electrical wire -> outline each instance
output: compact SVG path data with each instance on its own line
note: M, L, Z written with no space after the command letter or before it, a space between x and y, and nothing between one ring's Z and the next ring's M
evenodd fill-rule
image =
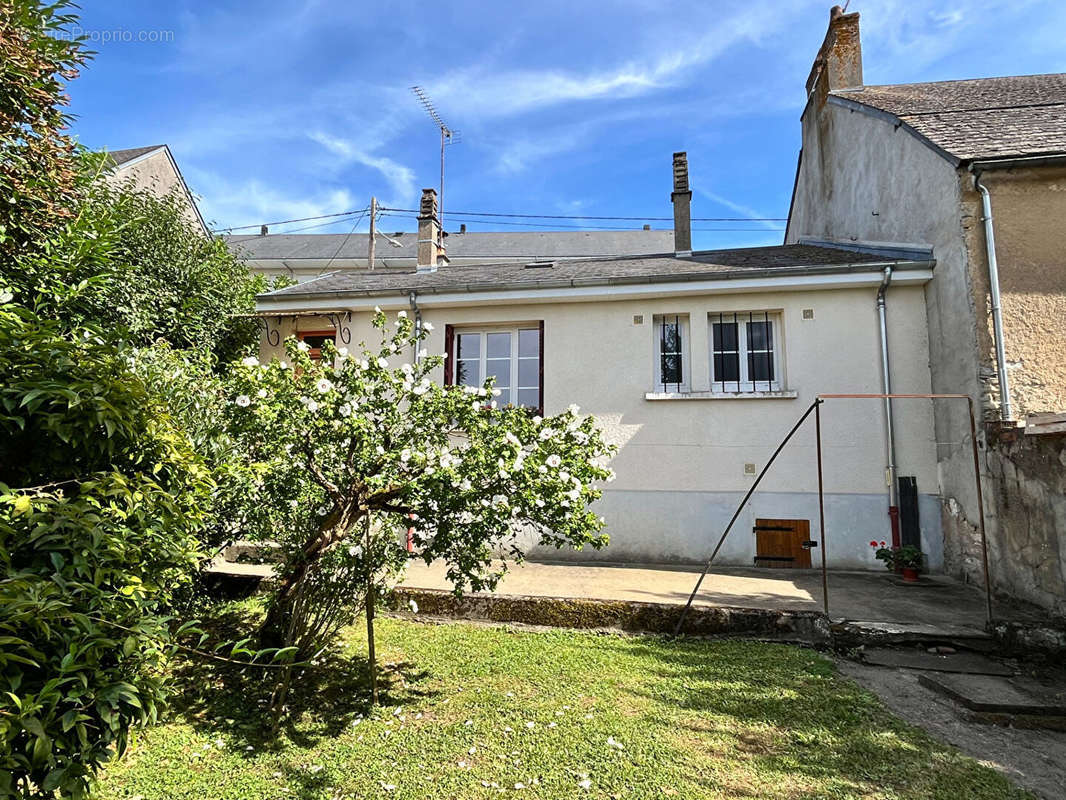
M461 222L480 222L486 225L500 225L522 227L541 227L556 230L560 228L593 231L607 230L624 231L639 231L643 229L633 227L593 225L571 225L556 223L510 222L495 220L466 219L460 218L456 219L457 215L450 213L449 218ZM747 232L780 231L785 230L779 227L767 228L694 228L693 231L710 232ZM414 215L382 212L381 216L410 219L418 218ZM650 229L651 230L661 231L672 230L667 228Z
M344 246L361 222L366 216L369 211L368 207L360 216L353 225L323 269L323 272L327 271L332 263L337 258Z
M489 212L449 211L450 215L514 218L594 220L623 221L673 221L673 217L657 217L571 215L505 213ZM691 221L720 222L760 222L787 221L787 218L725 217L707 218L691 217ZM406 209L386 207L381 207L381 211L388 211L419 214L418 209Z
M348 216L367 213L369 206L361 209L322 215L269 222L260 223L238 226L223 227L211 230L212 233L229 232L265 226L269 226L331 218Z

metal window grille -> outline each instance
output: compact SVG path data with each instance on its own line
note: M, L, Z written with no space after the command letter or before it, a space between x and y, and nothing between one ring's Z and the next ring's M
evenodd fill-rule
M664 393L670 390L672 386L674 391L680 392L684 383L683 335L682 318L678 315L660 317L659 329L659 374Z
M767 312L735 312L710 314L712 348L712 381L724 391L746 392L773 391L777 386L776 361L773 320Z

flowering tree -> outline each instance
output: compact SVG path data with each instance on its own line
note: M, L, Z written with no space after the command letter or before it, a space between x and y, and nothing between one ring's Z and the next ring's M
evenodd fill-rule
M419 352L414 364L402 362L401 354L414 351L432 328L426 323L418 333L402 310L391 327L378 309L372 323L382 334L381 347L356 354L325 344L320 362L310 359L306 346L292 339L285 342L290 363L276 360L266 366L249 357L234 371L230 427L260 471L259 490L266 523L262 533L279 538L288 557L263 631L308 654L350 617L328 610L358 612L358 600L366 601L370 619L377 590L411 558L442 559L455 589L494 587L506 566L497 560L501 550L518 559L530 534L545 545L602 547L607 538L598 534L604 522L587 507L601 495L596 483L614 478L606 463L614 447L605 443L592 417L580 418L576 405L556 416L543 419L524 408L498 407L494 387L441 387L429 378L443 358ZM402 532L408 528L413 548L409 553Z

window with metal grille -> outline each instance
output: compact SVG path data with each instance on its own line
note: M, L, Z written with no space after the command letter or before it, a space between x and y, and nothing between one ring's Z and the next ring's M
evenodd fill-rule
M655 380L656 388L664 392L680 392L689 391L689 337L688 318L684 315L656 315L654 319L656 345L655 358Z
M449 326L446 334L448 364L446 370L446 384L482 387L487 378L494 378L494 385L501 393L495 400L502 406L510 404L539 410L543 409L542 388L542 325L535 325L513 328L466 329Z
M733 312L709 314L712 392L742 392L780 391L779 324L777 315L767 312Z

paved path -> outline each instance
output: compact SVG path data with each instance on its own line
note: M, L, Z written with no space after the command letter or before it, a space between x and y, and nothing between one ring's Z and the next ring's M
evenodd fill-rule
M830 617L854 620L985 627L985 601L983 591L943 576L926 576L918 586L903 585L888 572L829 572ZM685 603L700 573L693 568L656 565L591 565L563 563L529 562L513 567L498 587L497 594L606 599L664 603ZM751 568L715 568L708 575L695 602L706 605L720 605L789 610L822 610L821 572L814 570L778 570ZM450 589L442 564L410 563L404 586L427 589ZM998 604L994 606L997 617L1014 619L1025 618L1026 612Z

